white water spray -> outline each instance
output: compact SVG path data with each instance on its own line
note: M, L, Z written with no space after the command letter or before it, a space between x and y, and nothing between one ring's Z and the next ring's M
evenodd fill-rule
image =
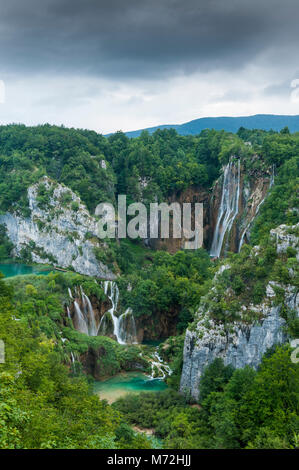
M101 320L99 328L99 333L106 334L109 320L109 316L111 318L113 325L113 332L119 344L137 343L137 339L136 330L135 320L133 315L131 309L127 309L122 315L118 316L116 314L118 304L119 296L119 291L118 287L116 283L112 281L104 281L104 293L107 295L111 302L112 306L104 315Z
M217 221L212 243L210 254L212 256L219 257L222 250L224 238L226 234L229 235L235 219L238 213L239 207L240 185L240 160L238 160L237 172L234 164L231 160L224 170L221 202L218 213Z
M80 308L79 303L78 305L77 301L74 301L74 307L75 317L77 325L77 329L82 333L84 333L88 335L88 327L84 317L84 315Z

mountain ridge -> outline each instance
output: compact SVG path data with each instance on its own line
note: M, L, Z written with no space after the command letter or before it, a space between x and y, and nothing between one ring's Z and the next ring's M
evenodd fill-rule
M293 132L299 131L299 115L286 115L264 114L254 114L256 115L244 116L236 116L204 117L196 119L180 124L163 124L138 130L125 132L128 137L138 137L142 131L147 131L151 134L159 129L168 129L173 128L181 135L194 135L199 134L202 130L207 129L224 130L228 132L237 132L240 127L244 127L248 129L260 129L268 131L270 130L279 131L288 125L290 131ZM108 136L114 133L110 133L105 135Z

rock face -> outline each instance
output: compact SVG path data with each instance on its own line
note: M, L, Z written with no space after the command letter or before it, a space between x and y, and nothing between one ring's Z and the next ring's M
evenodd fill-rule
M191 225L194 228L194 204L199 203L203 204L203 243L204 247L208 247L210 238L213 236L213 229L210 225L210 199L211 195L209 191L197 186L192 186L181 192L172 194L167 202L168 204L175 203L179 203L183 213L183 203L188 203L192 204ZM185 242L188 241L182 234L182 238L172 238L172 231L173 229L171 221L170 226L170 237L166 239L160 237L156 239L150 238L145 240L146 245L158 250L163 249L173 254L185 247Z
M28 197L31 214L28 218L12 213L7 213L0 216L0 224L6 224L8 236L13 243L16 256L20 256L23 249L30 251L33 261L39 263L52 263L64 268L73 268L77 273L107 279L114 279L115 275L102 263L97 260L93 249L100 245L96 237L96 221L90 214L79 198L68 188L63 185L55 183L45 176L40 182L28 188ZM41 204L39 197L39 190L42 185L48 196L46 203Z
M259 364L264 353L275 344L282 343L287 339L282 328L285 322L279 315L279 308L275 307L269 311L264 321L260 324L256 323L250 328L245 328L240 325L234 325L234 332L228 335L222 335L223 331L211 323L211 330L199 341L197 332L193 332L187 331L184 346L184 363L181 380L180 388L182 392L188 391L196 399L198 400L200 379L203 372L207 365L219 357L223 359L225 365L231 364L234 368L242 368L246 365L256 368Z
M280 315L281 306L275 306L272 301L275 295L274 287L282 287L285 293L285 306L299 313L299 296L298 289L293 285L282 286L270 280L266 290L266 296L261 304L250 306L251 310L256 312L259 319L250 325L239 322L233 322L228 332L222 323L215 323L211 318L204 302L200 305L197 315L197 322L195 330L187 330L185 340L183 358L183 367L180 386L181 392L190 394L198 400L201 376L206 367L217 358L222 358L225 365L231 364L236 368L242 368L246 365L257 368L261 361L263 354L274 345L283 343L288 339L284 330L285 320ZM271 231L271 235L277 239L277 253L285 252L289 246L297 249L297 260L298 258L298 238L293 233L297 227L281 226ZM221 266L221 271L229 269L229 265ZM218 271L216 278L220 275Z

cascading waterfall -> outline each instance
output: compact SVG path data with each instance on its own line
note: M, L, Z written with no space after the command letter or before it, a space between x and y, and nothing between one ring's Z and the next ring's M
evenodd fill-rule
M113 332L119 344L137 343L137 339L136 330L135 320L133 315L131 309L127 309L123 314L118 317L116 314L118 304L119 296L119 291L118 287L116 283L112 281L104 281L104 293L107 295L111 302L112 306L104 315L101 320L99 327L98 334L106 334L108 325L109 319L111 319L113 326Z
M88 328L87 323L84 316L83 312L81 310L79 305L75 299L74 304L74 310L75 318L77 325L77 329L82 333L84 333L88 335Z
M88 322L88 326L89 336L97 336L98 332L98 328L96 324L96 321L94 312L89 298L84 292L81 285L80 285L80 289L83 306L84 310L85 318L87 318Z
M221 201L218 213L216 225L211 248L210 255L214 257L219 257L221 253L224 239L226 234L228 236L233 225L233 223L238 213L239 207L240 185L240 160L238 160L237 172L234 162L230 161L224 170Z
M98 331L95 316L90 300L83 290L81 286L79 291L76 287L75 290L75 295L77 299L81 297L82 302L83 306L83 312L81 309L79 303L75 299L73 303L74 307L74 322L76 325L77 330L90 336L96 336ZM69 308L67 305L67 310L68 318L72 320ZM74 299L74 298L70 289L68 289L70 299Z
M77 330L90 336L105 335L109 332L109 326L113 328L113 332L119 344L137 344L137 338L135 320L131 309L128 308L124 313L117 317L116 313L119 299L119 290L117 284L112 281L104 281L103 285L105 294L110 299L112 306L103 316L98 326L97 325L95 314L90 300L83 290L81 285L79 289L76 285L75 290L74 298L71 289L68 289L69 297L73 300L74 310L74 322ZM68 318L72 319L69 308L67 305L67 312ZM77 300L81 298L82 302L82 310Z
M155 351L153 355L156 360L151 360L151 374L149 377L152 379L162 379L162 380L167 376L171 375L173 371L172 370L168 365L164 363L162 359L159 355L157 351ZM158 372L158 376L157 378L157 374Z

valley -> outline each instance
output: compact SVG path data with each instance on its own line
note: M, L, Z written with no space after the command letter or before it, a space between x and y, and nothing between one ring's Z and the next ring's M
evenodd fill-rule
M0 269L5 277L0 280L0 337L5 342L7 362L0 364L1 384L0 391L13 410L4 420L6 428L5 446L21 445L26 447L147 448L158 445L167 448L244 448L270 446L293 447L298 437L298 366L290 361L290 340L299 336L298 267L299 263L298 220L299 137L285 129L281 132L241 129L235 134L207 129L197 135L180 136L173 130L158 130L151 135L146 132L131 140L121 131L107 138L93 132L48 126L29 127L12 125L0 127ZM119 194L127 194L128 203L141 200L146 206L155 201L203 203L203 247L196 250L183 250L185 239L101 239L97 236L95 208L100 201L115 203ZM137 429L152 429L158 443L154 441ZM39 426L47 412L46 432ZM257 410L256 399L260 393L263 405Z

